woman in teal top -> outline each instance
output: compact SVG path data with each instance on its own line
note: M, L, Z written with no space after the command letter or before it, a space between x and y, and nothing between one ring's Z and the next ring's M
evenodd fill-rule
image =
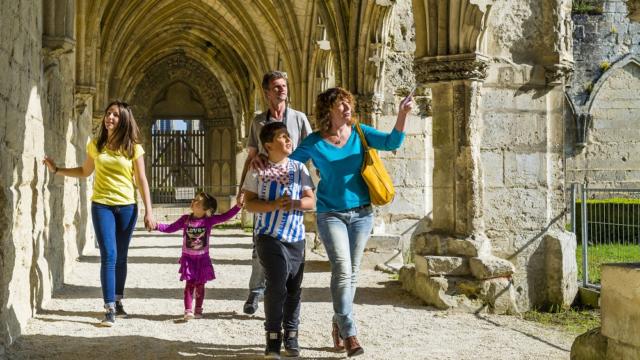
M359 136L354 127L355 121L352 117L355 102L351 93L339 87L327 90L319 95L316 104L316 112L319 129L304 139L289 158L304 162L311 160L320 173L320 179L317 189L317 227L331 263L331 288L334 311L332 333L335 349L340 350L346 349L349 356L361 355L364 351L356 338L357 333L352 311L358 273L365 246L369 238L373 225L373 212L367 186L360 173L364 152ZM390 133L385 133L365 125L361 126L369 146L381 150L394 150L400 147L404 139L405 119L413 106L412 97L407 97L402 101L395 126Z

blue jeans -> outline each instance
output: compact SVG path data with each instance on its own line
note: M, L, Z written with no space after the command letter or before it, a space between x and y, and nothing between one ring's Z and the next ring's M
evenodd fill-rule
M129 205L119 205L113 206L105 205L93 202L91 209L93 225L100 251L101 259L100 277L104 302L106 307L114 307L116 299L123 298L127 271L127 257L130 240L137 220L137 205L133 204Z
M335 211L317 214L317 228L331 264L331 289L334 312L333 321L337 323L342 338L358 335L353 315L353 302L356 290L358 272L366 244L370 236L373 225L373 212L371 206L341 211Z

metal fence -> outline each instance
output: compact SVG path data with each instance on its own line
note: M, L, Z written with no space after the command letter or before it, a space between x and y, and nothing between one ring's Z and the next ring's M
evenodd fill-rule
M151 187L150 190L153 204L167 204L188 205L198 192L203 191L211 195L216 196L221 193L234 194L238 185L220 185L218 186L206 186L184 187L174 187L170 186L162 187ZM234 195L218 195L221 196L236 196Z
M636 262L640 261L640 189L621 189L591 188L581 184L572 184L571 191L571 197L572 231L576 234L578 242L577 260L583 286L599 288L601 265L607 263L617 263Z

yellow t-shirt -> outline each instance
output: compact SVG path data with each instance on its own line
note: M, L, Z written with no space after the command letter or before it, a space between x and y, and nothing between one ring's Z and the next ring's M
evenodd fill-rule
M134 173L133 162L145 153L140 143L134 146L134 155L131 160L119 152L110 150L105 147L98 153L96 140L92 140L87 145L87 154L94 160L95 170L95 174L93 186L93 194L91 200L97 203L108 205L127 205L136 203L136 187L134 181Z

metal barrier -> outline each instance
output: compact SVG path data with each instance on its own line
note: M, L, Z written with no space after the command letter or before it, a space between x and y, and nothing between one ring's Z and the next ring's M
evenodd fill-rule
M600 278L600 265L607 263L617 263L636 262L640 261L640 189L623 189L589 188L585 185L579 184L572 184L571 191L571 215L572 221L571 230L576 234L578 242L577 260L580 268L582 284L585 287L599 288ZM580 192L580 200L576 197Z
M222 197L235 196L236 193L237 185L222 185L218 186L209 186L187 187L151 187L150 192L153 204L175 204L188 205L196 194L201 191L203 191L215 197Z

